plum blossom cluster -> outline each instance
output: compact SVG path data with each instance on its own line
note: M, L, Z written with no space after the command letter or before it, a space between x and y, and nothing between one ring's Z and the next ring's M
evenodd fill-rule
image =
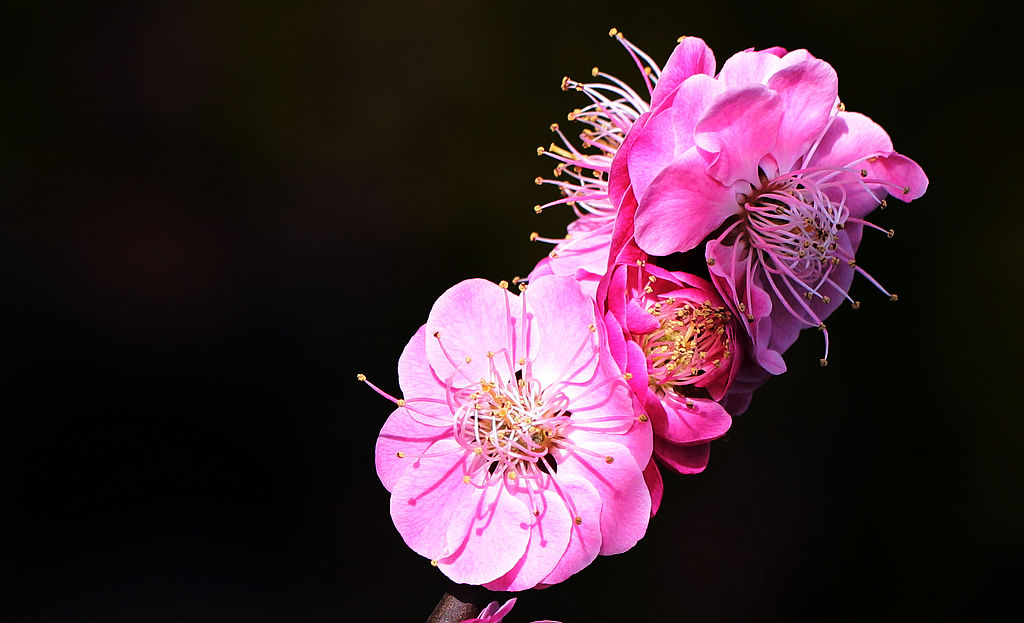
M857 263L856 252L865 229L891 233L866 219L890 197L906 202L922 196L929 182L918 164L895 151L886 131L864 115L846 110L839 96L836 71L806 51L775 48L738 52L718 67L712 50L699 38L683 37L663 67L613 29L611 33L638 65L640 89L594 67L591 81L563 80L562 89L582 93L587 103L567 115L580 129L573 138L552 124L557 141L537 152L557 162L550 178L537 177L537 184L555 186L561 195L535 211L566 205L577 215L561 238L530 237L554 246L525 279L512 285L475 279L460 282L441 295L398 359L400 398L359 377L395 405L376 442L376 471L391 495L390 514L404 542L453 580L503 592L559 584L601 556L625 552L641 539L664 494L660 467L688 475L707 467L711 442L723 436L764 380L787 370L782 356L805 327L821 331L824 366L828 356L827 318L844 301L859 305L848 292L856 274L891 299L897 298ZM511 606L489 608L483 620L500 620Z

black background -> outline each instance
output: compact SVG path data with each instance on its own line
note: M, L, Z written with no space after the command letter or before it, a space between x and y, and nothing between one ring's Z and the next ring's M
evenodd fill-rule
M1021 291L1021 75L1012 22L980 1L958 8L926 2L649 3L590 0L584 3L242 3L74 5L27 3L2 9L0 108L0 305L4 338L0 339L0 516L2 521L0 620L16 622L420 621L445 589L444 576L403 545L388 516L388 496L373 472L373 445L390 405L354 380L357 371L397 392L396 358L439 294L462 278L523 276L546 249L526 239L531 230L557 235L567 216L530 210L553 195L531 182L553 166L533 151L550 140L546 127L585 100L557 88L563 73L584 78L593 65L631 79L631 62L606 32L614 25L657 59L666 59L679 34L702 35L721 61L746 46L805 47L836 66L845 105L878 120L931 177L926 197L873 216L897 237L867 234L858 260L901 296L894 305L861 280L853 290L864 306L833 315L831 366L819 368L820 340L812 331L789 352L790 373L770 381L724 439L713 444L710 468L699 477L666 476L666 501L644 540L628 554L601 559L562 586L522 594L510 621L689 621L997 618L1021 612L1024 507L1022 503Z

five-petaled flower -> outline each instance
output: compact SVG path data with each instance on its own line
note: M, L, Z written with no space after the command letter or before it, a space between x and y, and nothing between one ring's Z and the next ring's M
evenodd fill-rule
M643 474L652 454L651 424L637 419L624 375L609 354L604 324L598 320L595 304L572 278L549 276L537 279L517 297L501 284L469 279L451 288L436 301L427 321L408 344L399 361L399 380L404 396L383 427L376 448L377 472L391 495L391 517L406 543L458 583L482 584L493 590L518 590L561 582L593 561L597 555L628 551L645 533L652 505Z

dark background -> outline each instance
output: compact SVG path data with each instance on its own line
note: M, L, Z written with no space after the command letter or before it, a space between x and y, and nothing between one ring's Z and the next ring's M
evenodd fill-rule
M632 79L631 63L606 31L615 25L657 59L666 59L679 34L702 35L721 61L746 46L805 47L836 66L846 107L871 115L932 178L926 197L873 216L897 236L867 235L858 260L901 296L895 305L858 280L862 310L842 309L831 318L832 365L820 369L818 334L807 334L789 353L790 373L770 381L724 439L713 444L711 466L699 477L666 476L666 501L644 540L630 553L600 560L562 586L522 594L511 621L688 621L1000 618L1023 612L1016 592L1024 585L1022 366L1021 58L1012 55L1014 24L982 1L959 8L926 2L666 3L588 1L584 3L294 3L284 6L236 2L54 7L50 2L6 5L0 35L0 314L0 516L2 529L0 620L14 622L422 621L445 588L443 575L403 545L388 515L388 496L373 472L373 445L391 406L354 380L357 371L397 392L396 358L439 294L463 278L523 276L547 249L527 241L531 229L557 235L567 216L530 210L554 195L531 182L553 166L533 151L550 140L546 127L586 100L557 88L563 73L585 78L593 64Z

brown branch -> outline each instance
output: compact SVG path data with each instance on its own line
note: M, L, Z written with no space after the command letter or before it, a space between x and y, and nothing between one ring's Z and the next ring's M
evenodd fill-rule
M482 587L465 585L452 585L441 599L427 620L427 623L457 623L466 619L476 617L492 599L492 594Z

